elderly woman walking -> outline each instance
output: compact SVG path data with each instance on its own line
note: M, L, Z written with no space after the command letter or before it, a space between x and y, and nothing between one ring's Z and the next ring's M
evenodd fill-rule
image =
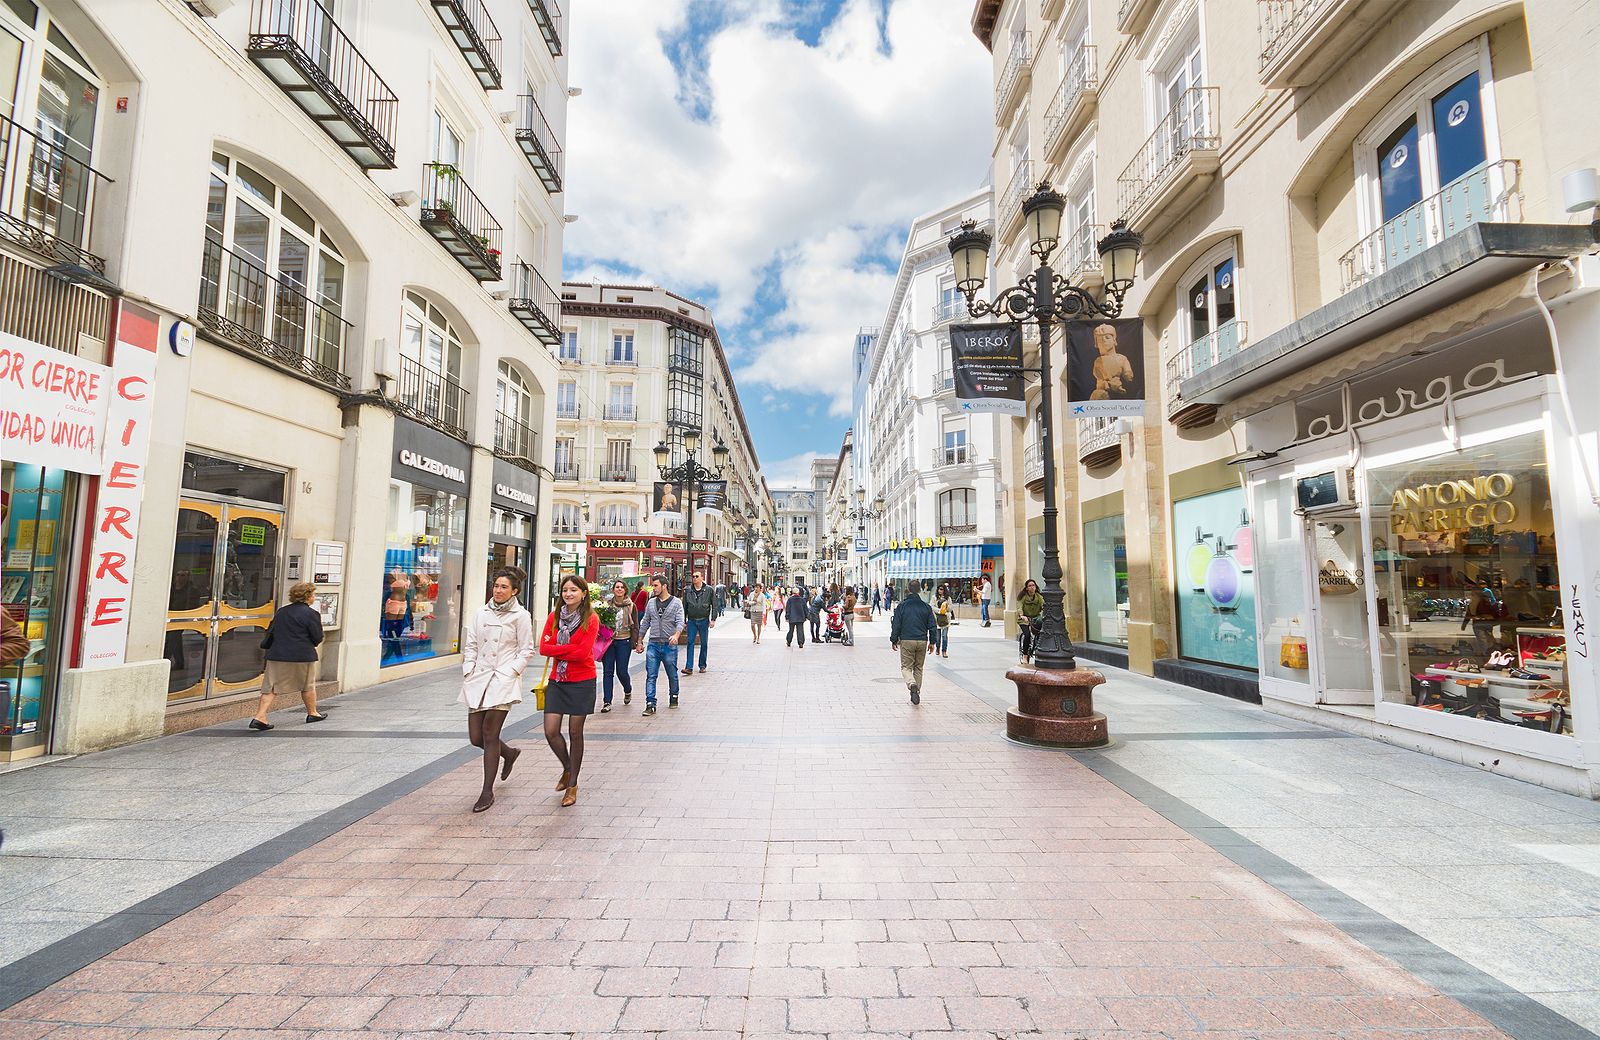
M276 728L266 719L277 693L300 694L305 707L307 724L323 721L327 716L318 712L316 697L318 649L324 637L320 613L311 604L315 591L313 583L300 582L289 589L289 603L275 613L261 642L266 652L265 678L258 702L258 710L248 725L251 730L264 731Z
M766 620L766 613L769 608L769 602L763 585L758 583L750 595L746 599L746 607L745 612L750 622L753 644L760 643Z
M472 812L484 812L494 803L493 785L497 769L501 780L507 779L521 751L501 741L501 730L511 708L522 700L521 675L536 653L531 617L517 599L521 583L519 571L507 567L495 572L490 599L463 630L462 649L464 678L460 700L468 709L469 742L483 750L483 788Z
M567 574L560 583L561 606L547 618L539 644L539 653L555 661L546 692L544 715L544 736L564 769L555 790L564 791L561 806L575 805L584 748L584 723L595 710L596 682L593 652L600 621L590 605L587 581L575 574ZM561 737L562 716L568 717L568 740Z

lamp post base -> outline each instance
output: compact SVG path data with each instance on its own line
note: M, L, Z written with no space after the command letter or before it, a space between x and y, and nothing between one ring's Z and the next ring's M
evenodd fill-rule
M1106 716L1093 709L1093 688L1105 682L1103 674L1095 670L1078 668L1068 671L1055 671L1036 668L1012 668L1004 674L1017 686L1017 707L1007 711L1007 735L1010 739L1037 746L1075 749L1105 747L1110 743Z

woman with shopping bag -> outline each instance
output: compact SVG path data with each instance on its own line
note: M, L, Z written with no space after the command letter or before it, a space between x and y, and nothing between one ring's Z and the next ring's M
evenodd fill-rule
M462 649L464 680L459 700L468 710L469 740L483 751L483 788L472 812L485 812L494 802L493 785L497 769L501 780L507 780L521 751L502 741L500 735L510 708L521 701L521 674L536 654L531 617L517 599L521 584L520 573L507 567L495 573L490 599L463 630Z
M584 748L583 730L586 719L595 711L597 685L594 650L601 622L592 607L586 581L576 574L568 574L560 580L560 607L548 617L539 643L539 653L554 661L543 696L544 732L549 745L564 769L555 789L565 792L560 805L575 805ZM568 739L563 739L560 729L563 716L568 717Z

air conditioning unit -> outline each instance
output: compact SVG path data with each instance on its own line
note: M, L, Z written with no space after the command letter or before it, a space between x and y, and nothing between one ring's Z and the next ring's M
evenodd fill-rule
M237 5L238 0L191 0L191 5L197 12L206 17L218 17Z
M1309 513L1354 508L1356 504L1353 472L1349 466L1335 466L1325 472L1296 477L1297 503L1300 510Z

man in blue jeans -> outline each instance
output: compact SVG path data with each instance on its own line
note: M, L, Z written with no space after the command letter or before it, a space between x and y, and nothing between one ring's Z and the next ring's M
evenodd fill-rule
M693 675L696 643L698 638L699 646L699 672L705 673L707 665L707 654L710 628L715 624L716 590L705 583L703 571L695 570L692 576L691 586L683 591L682 602L687 634L686 650L682 675Z
M670 695L669 708L678 707L679 681L677 666L677 648L684 631L684 617L682 601L671 595L666 578L658 574L651 577L652 594L638 622L634 650L646 654L646 706L642 715L649 717L656 714L656 693L658 670L665 663Z

